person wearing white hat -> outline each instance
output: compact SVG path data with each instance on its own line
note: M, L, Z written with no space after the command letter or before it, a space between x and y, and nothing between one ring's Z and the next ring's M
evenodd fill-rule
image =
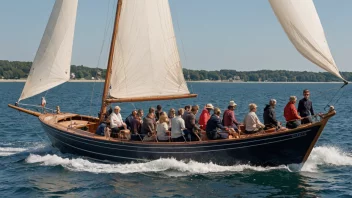
M256 114L257 109L257 105L253 103L251 103L250 105L249 103L249 108L250 112L245 116L244 123L245 129L245 133L249 134L253 134L262 131L265 126L260 121Z
M213 105L209 103L210 104L206 104L206 105L201 113L199 118L199 122L198 122L200 126L201 129L205 130L206 128L207 123L211 116L211 110L215 109L214 108Z
M230 101L228 107L227 111L226 109L223 115L223 125L227 127L232 128L237 132L239 131L238 129L238 125L240 124L237 120L235 116L235 115L234 111L237 105L234 101Z
M123 122L122 117L120 113L121 109L119 106L115 106L114 111L111 115L110 118L110 125L112 133L110 134L113 136L117 136L117 134L120 130L125 129L126 129L126 124Z

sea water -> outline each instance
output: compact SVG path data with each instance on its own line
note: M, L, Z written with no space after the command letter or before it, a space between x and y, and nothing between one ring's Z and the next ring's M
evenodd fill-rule
M0 103L0 197L45 197L49 196L82 197L237 197L352 197L352 128L351 124L352 96L351 88L347 86L344 90L337 93L340 84L318 83L314 84L238 83L189 83L190 92L199 94L199 98L191 99L138 103L127 103L121 104L123 118L128 116L132 110L142 108L146 112L150 106L162 105L165 112L172 108L179 108L189 104L193 105L197 104L202 108L206 103L210 103L225 110L230 100L234 100L238 105L235 116L241 121L248 110L248 104L253 102L258 105L258 115L261 120L264 106L272 97L276 99L278 103L276 109L278 119L283 120L282 111L290 95L302 96L302 90L306 88L310 89L315 112L323 112L331 97L336 96L333 102L339 99L338 103L334 104L337 114L330 120L305 165L300 170L293 166L263 167L244 164L229 166L222 166L212 163L201 163L194 161L180 161L170 158L141 163L137 162L125 164L113 163L102 163L81 156L60 153L57 149L52 147L37 118L8 108L6 104L16 102L19 96L24 83L0 83L1 98ZM41 95L47 98L47 106L54 109L58 104L62 112L72 112L96 116L100 106L100 97L103 83L66 83L52 90L21 102L31 104L39 104Z

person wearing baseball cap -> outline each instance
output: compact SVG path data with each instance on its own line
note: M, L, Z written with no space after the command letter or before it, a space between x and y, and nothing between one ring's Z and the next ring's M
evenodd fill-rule
M230 101L228 107L227 111L226 109L223 115L223 125L229 128L233 128L236 132L240 131L238 129L238 125L240 124L237 120L235 116L235 115L234 111L237 105L234 101Z
M213 105L209 103L210 104L206 104L206 105L201 113L199 118L199 122L198 122L200 126L201 129L206 130L206 125L211 116L211 110L215 109L214 108Z

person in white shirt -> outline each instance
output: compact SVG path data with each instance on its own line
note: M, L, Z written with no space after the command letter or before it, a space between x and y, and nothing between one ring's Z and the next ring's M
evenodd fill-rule
M186 128L185 127L185 122L182 117L184 113L184 109L182 108L180 108L177 113L177 116L173 117L171 123L171 137L173 142L184 142L185 140L184 135L183 137L183 132Z
M158 141L165 142L169 140L169 135L170 131L168 129L168 118L166 114L161 114L163 115L160 115L157 125L157 129L156 127Z
M245 133L250 134L256 133L260 131L262 131L265 126L266 125L262 124L256 114L257 109L257 105L253 103L251 103L250 105L249 103L249 108L250 112L245 116L244 123L245 129Z
M121 130L124 129L126 129L126 124L123 122L122 117L120 113L121 109L119 106L115 106L114 111L110 116L110 126L112 133L111 131L111 136L113 137L117 137L117 133Z

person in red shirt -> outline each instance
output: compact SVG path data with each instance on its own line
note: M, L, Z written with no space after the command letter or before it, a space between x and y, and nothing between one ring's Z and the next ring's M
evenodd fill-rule
M215 109L214 108L212 104L207 104L200 115L199 122L198 122L200 126L201 129L206 130L206 127L207 123L211 116L210 114L211 110Z
M297 128L300 124L301 126L300 119L301 121L301 116L298 115L297 110L295 106L296 100L297 102L297 98L296 96L292 96L291 95L290 100L287 104L284 109L284 116L286 120L286 127L290 129Z
M235 115L234 111L237 105L234 101L230 101L228 107L227 111L226 109L223 115L223 125L227 127L232 128L237 132L239 131L238 129L238 125L240 124L237 120L235 116Z

